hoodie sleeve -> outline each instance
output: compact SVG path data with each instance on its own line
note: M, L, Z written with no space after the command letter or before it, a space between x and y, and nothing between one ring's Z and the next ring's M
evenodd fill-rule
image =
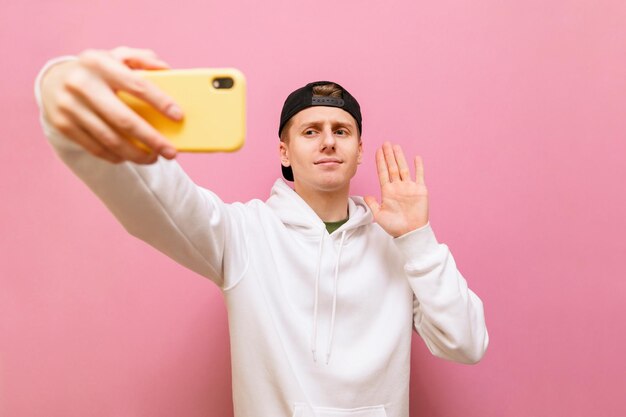
M414 326L432 353L439 357L457 362L470 364L477 363L483 356L487 348L489 340L484 317L483 305L478 296L469 289L466 281L458 270L447 245L438 243L430 225L426 226L395 239L396 245L405 257L405 271L414 294Z
M46 65L36 79L35 92L40 110L40 120L45 134L59 157L101 200L129 233L146 242L184 266L215 282L220 287L226 289L239 278L247 262L245 239L242 229L244 205L240 204L225 204L213 193L197 185L187 176L178 163L161 158L153 165L140 165L129 162L114 164L93 156L78 145L68 139L50 125L43 114L40 99L39 83L41 76L51 65Z

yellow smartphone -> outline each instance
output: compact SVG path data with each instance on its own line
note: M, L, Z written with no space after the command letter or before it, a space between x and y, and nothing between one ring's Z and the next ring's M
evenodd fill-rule
M233 68L194 68L196 69L150 70L138 71L141 76L153 83L176 101L184 113L184 119L179 122L173 121L142 100L123 91L118 91L118 96L129 106L172 142L173 146L180 152L232 152L242 147L245 141L246 123L246 81L242 72Z

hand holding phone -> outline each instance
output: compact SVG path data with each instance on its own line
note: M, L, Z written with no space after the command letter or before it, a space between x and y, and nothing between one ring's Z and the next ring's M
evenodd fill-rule
M141 164L155 163L159 155L169 159L175 157L176 151L165 137L123 103L114 92L122 90L140 98L173 120L180 120L181 112L175 102L154 85L141 78L134 69L144 69L153 70L170 68L150 50L119 47L109 51L85 50L75 60L66 59L49 67L40 80L41 103L44 116L52 127L96 157L115 163L129 161ZM136 146L125 138L129 136L136 138L143 146Z

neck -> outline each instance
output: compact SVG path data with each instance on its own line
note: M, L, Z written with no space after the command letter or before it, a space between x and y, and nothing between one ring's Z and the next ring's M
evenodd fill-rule
M331 191L323 191L307 189L306 187L299 187L296 181L294 187L297 194L310 206L323 222L334 222L346 219L348 216L348 205L349 187L337 190Z

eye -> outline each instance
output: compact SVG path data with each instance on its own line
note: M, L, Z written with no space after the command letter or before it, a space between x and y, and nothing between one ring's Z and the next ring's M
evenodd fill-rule
M305 136L311 136L315 134L315 131L312 129L308 129L304 131Z
M344 129L339 129L334 132L338 135L343 136L347 135L347 131Z

